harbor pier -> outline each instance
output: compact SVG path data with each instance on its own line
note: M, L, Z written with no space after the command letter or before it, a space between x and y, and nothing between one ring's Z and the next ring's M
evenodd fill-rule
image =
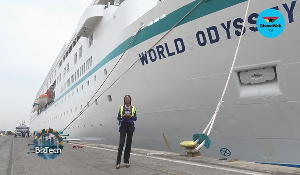
M300 168L295 168L271 165L263 165L252 162L236 161L222 160L204 157L203 156L191 157L180 156L178 153L166 152L151 150L132 148L130 160L131 166L126 169L125 164L121 163L121 168L116 170L115 166L117 153L117 147L115 146L81 142L69 143L65 143L61 154L53 159L46 160L33 153L28 154L31 147L27 145L33 143L33 138L15 138L11 136L0 136L0 175L52 175L56 174L77 175L89 174L94 175L120 175L124 174L139 175L205 175L226 175L259 174L300 174Z

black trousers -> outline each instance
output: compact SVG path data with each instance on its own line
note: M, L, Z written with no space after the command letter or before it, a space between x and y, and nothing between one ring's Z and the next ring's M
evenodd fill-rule
M122 122L120 130L120 138L118 152L116 164L120 164L125 140L126 134L127 136L126 141L126 145L124 155L124 163L129 163L130 154L131 150L132 138L134 130L134 125L128 122Z

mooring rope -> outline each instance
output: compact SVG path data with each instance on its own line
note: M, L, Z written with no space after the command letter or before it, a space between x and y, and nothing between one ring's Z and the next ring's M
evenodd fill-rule
M227 89L228 84L232 73L233 69L237 56L237 54L239 50L240 44L244 31L245 24L246 20L246 16L247 16L250 3L250 0L248 0L248 2L244 18L244 20L242 30L239 39L235 54L230 70L225 86L220 99L217 106L214 114L210 121L202 133L205 134L208 128L207 136L208 135L209 135L213 126L217 115L223 102L223 98ZM196 150L200 150L203 146L205 143L205 139L196 149ZM198 139L194 142L196 143L200 140Z

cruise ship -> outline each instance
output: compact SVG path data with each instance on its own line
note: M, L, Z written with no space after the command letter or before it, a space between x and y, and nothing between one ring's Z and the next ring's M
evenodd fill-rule
M119 137L117 117L119 106L123 105L123 97L128 94L132 96L132 103L137 109L137 118L133 140L133 147L181 153L184 149L179 145L181 141L192 140L195 133L202 133L210 122L211 129L209 134L210 148L200 148L200 154L210 157L234 159L298 167L300 163L300 71L300 33L300 3L296 0L153 0L95 0L88 6L78 22L77 27L67 43L62 48L49 72L33 100L30 122L31 131L38 132L49 127L69 135L70 139L113 145L118 145ZM285 26L281 34L274 38L265 37L258 31L257 22L259 14L266 9L274 9L280 12L284 18ZM220 106L217 114L215 110Z

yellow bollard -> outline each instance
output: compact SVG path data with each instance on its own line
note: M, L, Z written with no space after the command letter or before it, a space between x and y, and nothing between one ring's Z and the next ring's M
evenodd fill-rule
M187 154L185 155L188 157L192 157L201 156L200 152L197 150L195 150L196 146L196 143L193 141L184 141L180 143L181 148L182 147L185 147L186 149Z
M194 148L196 147L196 143L193 141L184 141L180 143L181 148L182 147L195 149Z

